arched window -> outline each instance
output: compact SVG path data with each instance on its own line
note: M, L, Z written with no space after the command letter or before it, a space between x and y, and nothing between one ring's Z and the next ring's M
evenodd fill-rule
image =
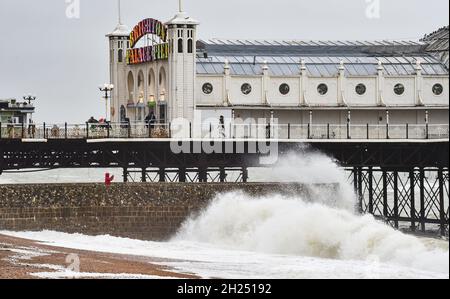
M123 51L121 48L118 52L118 62L121 63L123 62Z
M138 99L137 99L140 104L143 104L145 100L145 83L144 74L142 70L140 70L138 74L138 79L137 84L138 82Z
M188 53L191 53L189 54L193 53L193 41L194 40L190 39L188 41Z
M155 102L156 100L156 80L155 73L153 69L150 69L148 77L148 99L146 99L150 102Z
M132 72L130 71L128 74L128 101L129 103L133 103L134 101L134 77Z
M160 91L159 97L159 101L163 102L163 101L167 100L165 99L166 93L166 81L167 77L166 76L166 72L164 68L162 67L161 66L159 73L159 93Z
M184 52L183 49L183 39L179 38L181 39L178 39L178 53L182 53Z

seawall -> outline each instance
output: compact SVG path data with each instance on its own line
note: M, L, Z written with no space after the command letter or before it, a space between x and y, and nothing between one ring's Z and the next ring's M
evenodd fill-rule
M269 195L275 193L287 195L296 195L311 199L317 189L313 186L298 184L264 183L237 184L187 184L179 183L169 184L129 183L125 184L119 183L106 188L103 184L46 184L24 185L0 185L0 230L26 231L53 230L70 233L81 233L91 235L100 235L107 234L115 236L151 240L165 240L171 237L188 217L199 212L204 208L219 194L238 190L253 195ZM336 185L323 186L330 189L329 192L334 192Z

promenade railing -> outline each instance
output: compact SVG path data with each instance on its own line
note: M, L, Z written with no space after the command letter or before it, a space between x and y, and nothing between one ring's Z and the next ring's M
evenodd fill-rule
M200 136L194 131L198 128L191 124L183 128L183 137L199 137L203 139L270 139L293 140L346 140L350 139L361 140L404 140L449 139L449 124L395 124L389 125L367 124L249 124L233 124L221 125L209 123L204 123L199 130ZM180 126L175 127L170 124L148 124L144 122L133 122L131 123L111 123L59 124L47 123L27 125L23 124L0 124L0 139L26 139L30 140L67 139L138 139L157 138L166 139L180 136L179 132Z

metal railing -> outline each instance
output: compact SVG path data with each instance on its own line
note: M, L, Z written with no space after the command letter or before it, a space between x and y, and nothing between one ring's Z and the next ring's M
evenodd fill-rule
M416 140L437 139L449 139L449 124L401 124L397 125L351 124L344 125L328 124L234 124L224 125L202 124L200 131L200 139L272 139L295 140L345 140L349 139L364 140L405 140L412 139ZM144 122L134 123L107 123L99 124L95 123L75 124L34 124L30 125L18 124L0 124L0 139L34 139L38 140L59 139L82 139L155 138L170 138L178 136L171 124L148 124ZM188 135L183 137L199 137L194 131L194 126L190 123L188 128L183 128Z

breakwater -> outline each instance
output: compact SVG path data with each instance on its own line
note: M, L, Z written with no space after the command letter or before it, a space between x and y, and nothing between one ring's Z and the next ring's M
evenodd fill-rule
M172 184L118 183L108 187L102 184L47 184L25 185L0 185L0 230L26 231L53 230L70 233L80 233L92 235L100 235L107 234L115 236L160 241L171 237L188 217L203 210L218 194L240 191L252 196L260 196L273 194L292 195L300 196L304 198L314 198L316 192L331 194L336 190L337 185L312 185L275 183L217 184L190 184L176 183Z

